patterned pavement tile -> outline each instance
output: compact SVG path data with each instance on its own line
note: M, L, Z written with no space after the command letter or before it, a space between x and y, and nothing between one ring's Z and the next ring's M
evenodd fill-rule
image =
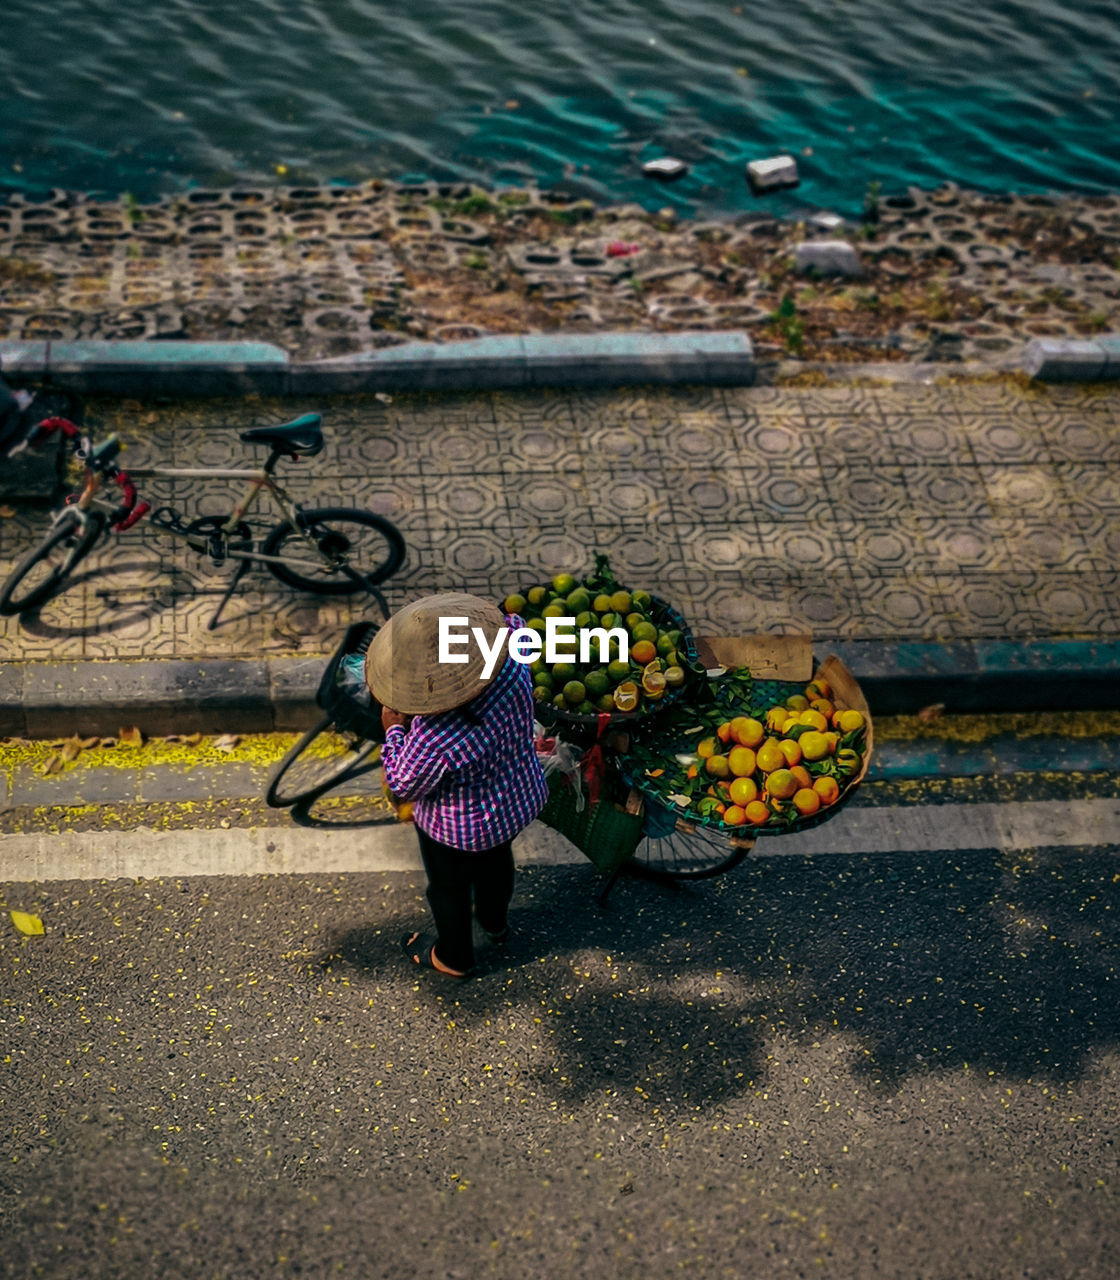
M500 442L499 464L502 474L515 483L523 472L547 471L552 472L583 471L585 455L581 440L569 425L542 421L533 423L511 433ZM589 465L593 471L599 469L599 464L592 465L589 458Z
M740 458L740 464L747 469L774 464L793 466L813 464L818 460L815 445L819 438L819 433L811 422L808 431L802 422L787 415L777 416L766 415L757 421L746 421L741 425L735 425L730 433Z
M595 513L596 522L601 523L605 520L642 521L654 528L671 522L672 510L669 490L664 479L662 466L652 466L641 471L618 468L594 475L591 483L576 491L586 496Z
M888 415L885 420L886 429L883 437L888 440L898 463L905 466L942 463L951 460L963 465L972 461L969 431L956 414L945 413L936 415Z
M1070 534L1083 540L1092 566L1099 571L1108 571L1120 566L1120 521L1113 516L1098 515L1074 518L1064 523Z
M945 604L945 619L949 629L945 636L934 638L994 638L1030 635L1035 624L1030 611L1031 600L1039 582L1039 575L983 572L955 575L935 575Z
M983 520L988 514L987 500L988 492L983 479L974 467L963 467L950 462L944 465L931 465L909 468L905 471L905 480L913 511L921 517L942 516Z
M977 469L986 489L988 508L992 515L1010 518L1044 517L1056 516L1067 505L1069 489L1059 468L1035 464L979 464Z
M1120 515L1120 468L1103 463L1060 462L1054 465L1053 472L1064 487L1069 501L1069 509L1075 516Z
M672 463L664 464L663 470L665 493L672 518L677 522L688 524L704 523L708 521L736 523L753 519L757 504L757 474L737 467L717 467L702 463Z
M420 481L429 524L457 526L465 531L492 528L500 523L507 524L511 517L510 498L514 496L503 477L486 474L428 474ZM551 478L549 482L555 491L549 490L549 497L558 502L562 493L570 501L571 490Z
M812 443L815 455L823 470L837 470L850 467L865 468L896 463L897 457L892 429L875 415L854 417L833 415L826 417L810 417L803 436Z
M815 465L784 467L774 465L748 477L758 520L788 519L806 523L815 523L843 513L834 509L830 484L821 468Z
M862 521L843 520L831 522L826 528L830 528L834 546L850 571L868 574L904 573L909 567L923 564L925 555L925 540L919 527L911 520L886 520Z
M844 634L849 637L915 639L944 632L945 605L940 592L936 575L917 573L912 570L873 576L861 574L854 575L849 588L853 621L851 629Z
M990 534L1001 541L1007 548L1006 567L1013 569L1042 570L1092 571L1094 556L1089 537L1069 523L1023 518L1019 519L996 519L990 522ZM1114 545L1120 552L1120 527L1113 525ZM1106 523L1102 520L1102 532Z
M1070 462L1113 463L1120 462L1120 429L1116 423L1105 420L1099 415L1095 417L1083 416L1071 418L1057 413L1051 413L1039 423L1038 429L1045 443L1049 455L1057 462Z
M619 465L641 468L660 458L658 443L643 422L629 420L590 424L578 436L578 446L587 470L592 473ZM680 447L686 454L693 445L702 454L708 439L715 440L715 431L706 429L702 441L692 433L680 438Z
M1044 434L1037 423L1004 414L979 415L971 414L963 419L973 457L979 463L1044 463L1049 461L1050 454Z
M753 534L756 561L779 565L795 576L817 575L822 578L849 575L853 563L850 530L830 520L808 525L793 525L785 521L759 520Z
M872 468L843 468L830 466L821 468L821 493L837 519L856 521L877 520L900 517L914 506L911 487L916 477L926 474L920 469L905 469L885 464Z
M920 517L912 524L916 543L912 567L938 572L987 570L996 571L1013 567L1011 554L1004 536L1004 524L986 516L970 519L965 515L943 517Z

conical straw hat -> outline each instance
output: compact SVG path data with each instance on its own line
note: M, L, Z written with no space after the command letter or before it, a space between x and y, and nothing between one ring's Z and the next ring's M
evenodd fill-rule
M367 651L365 669L366 681L377 702L404 714L436 714L465 704L481 694L499 672L505 659L505 639L489 679L482 678L486 660L470 628L481 627L490 649L499 633L509 633L505 617L497 606L475 595L451 592L425 597L397 611L375 636ZM439 662L439 624L441 617L467 619L451 628L455 635L468 637L467 643L449 646L449 654L467 659L459 662Z

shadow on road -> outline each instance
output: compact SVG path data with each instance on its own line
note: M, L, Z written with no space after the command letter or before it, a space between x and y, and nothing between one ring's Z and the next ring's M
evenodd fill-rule
M434 1001L452 994L463 1022L504 1017L539 1019L554 1057L537 1082L574 1100L608 1088L663 1090L667 1096L712 1104L741 1093L782 1040L819 1041L838 1036L849 1068L875 1088L890 1089L908 1075L963 1066L1004 1077L1072 1079L1088 1070L1094 1053L1114 1047L1120 1037L1117 973L1120 891L1107 853L1066 849L1010 855L995 851L868 858L770 858L751 861L717 881L671 889L640 880L621 881L605 911L592 905L597 881L591 867L523 870L511 918L517 935L507 952L479 952L485 973L454 988L425 972L419 998ZM402 918L376 931L353 931L330 945L334 958L384 982L400 964L396 934L416 921Z

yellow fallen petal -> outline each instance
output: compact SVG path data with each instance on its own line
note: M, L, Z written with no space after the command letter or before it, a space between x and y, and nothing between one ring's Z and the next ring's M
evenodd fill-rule
M19 931L26 935L44 935L44 927L40 918L35 915L11 909L10 915L14 924Z

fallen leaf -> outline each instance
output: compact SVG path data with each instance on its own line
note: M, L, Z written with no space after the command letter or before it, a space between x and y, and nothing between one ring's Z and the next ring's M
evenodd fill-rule
M918 711L917 718L923 722L927 722L935 720L941 717L945 710L945 703L935 703L927 706Z
M239 736L235 734L225 734L216 739L213 745L216 749L225 753L233 751L239 743Z
M54 754L49 757L44 766L42 772L46 775L52 775L61 771L63 767L64 763L60 755Z
M100 739L96 736L92 736L80 740L80 744L83 749L90 749L98 745Z
M15 926L21 933L31 936L44 934L44 928L41 918L35 915L11 909L10 916Z
M16 512L13 508L7 505L0 506L0 517L7 518L15 517Z
M186 745L193 746L198 746L202 741L203 734L196 732L184 737L183 740Z
M143 737L141 732L137 727L133 727L121 728L119 732L119 740L122 744L132 746L138 747L143 745Z
M110 737L104 737L100 739L100 746L104 748L113 747L117 746L117 739Z
M82 750L82 745L79 739L72 737L63 743L60 753L61 759L65 762L70 762L76 759Z

